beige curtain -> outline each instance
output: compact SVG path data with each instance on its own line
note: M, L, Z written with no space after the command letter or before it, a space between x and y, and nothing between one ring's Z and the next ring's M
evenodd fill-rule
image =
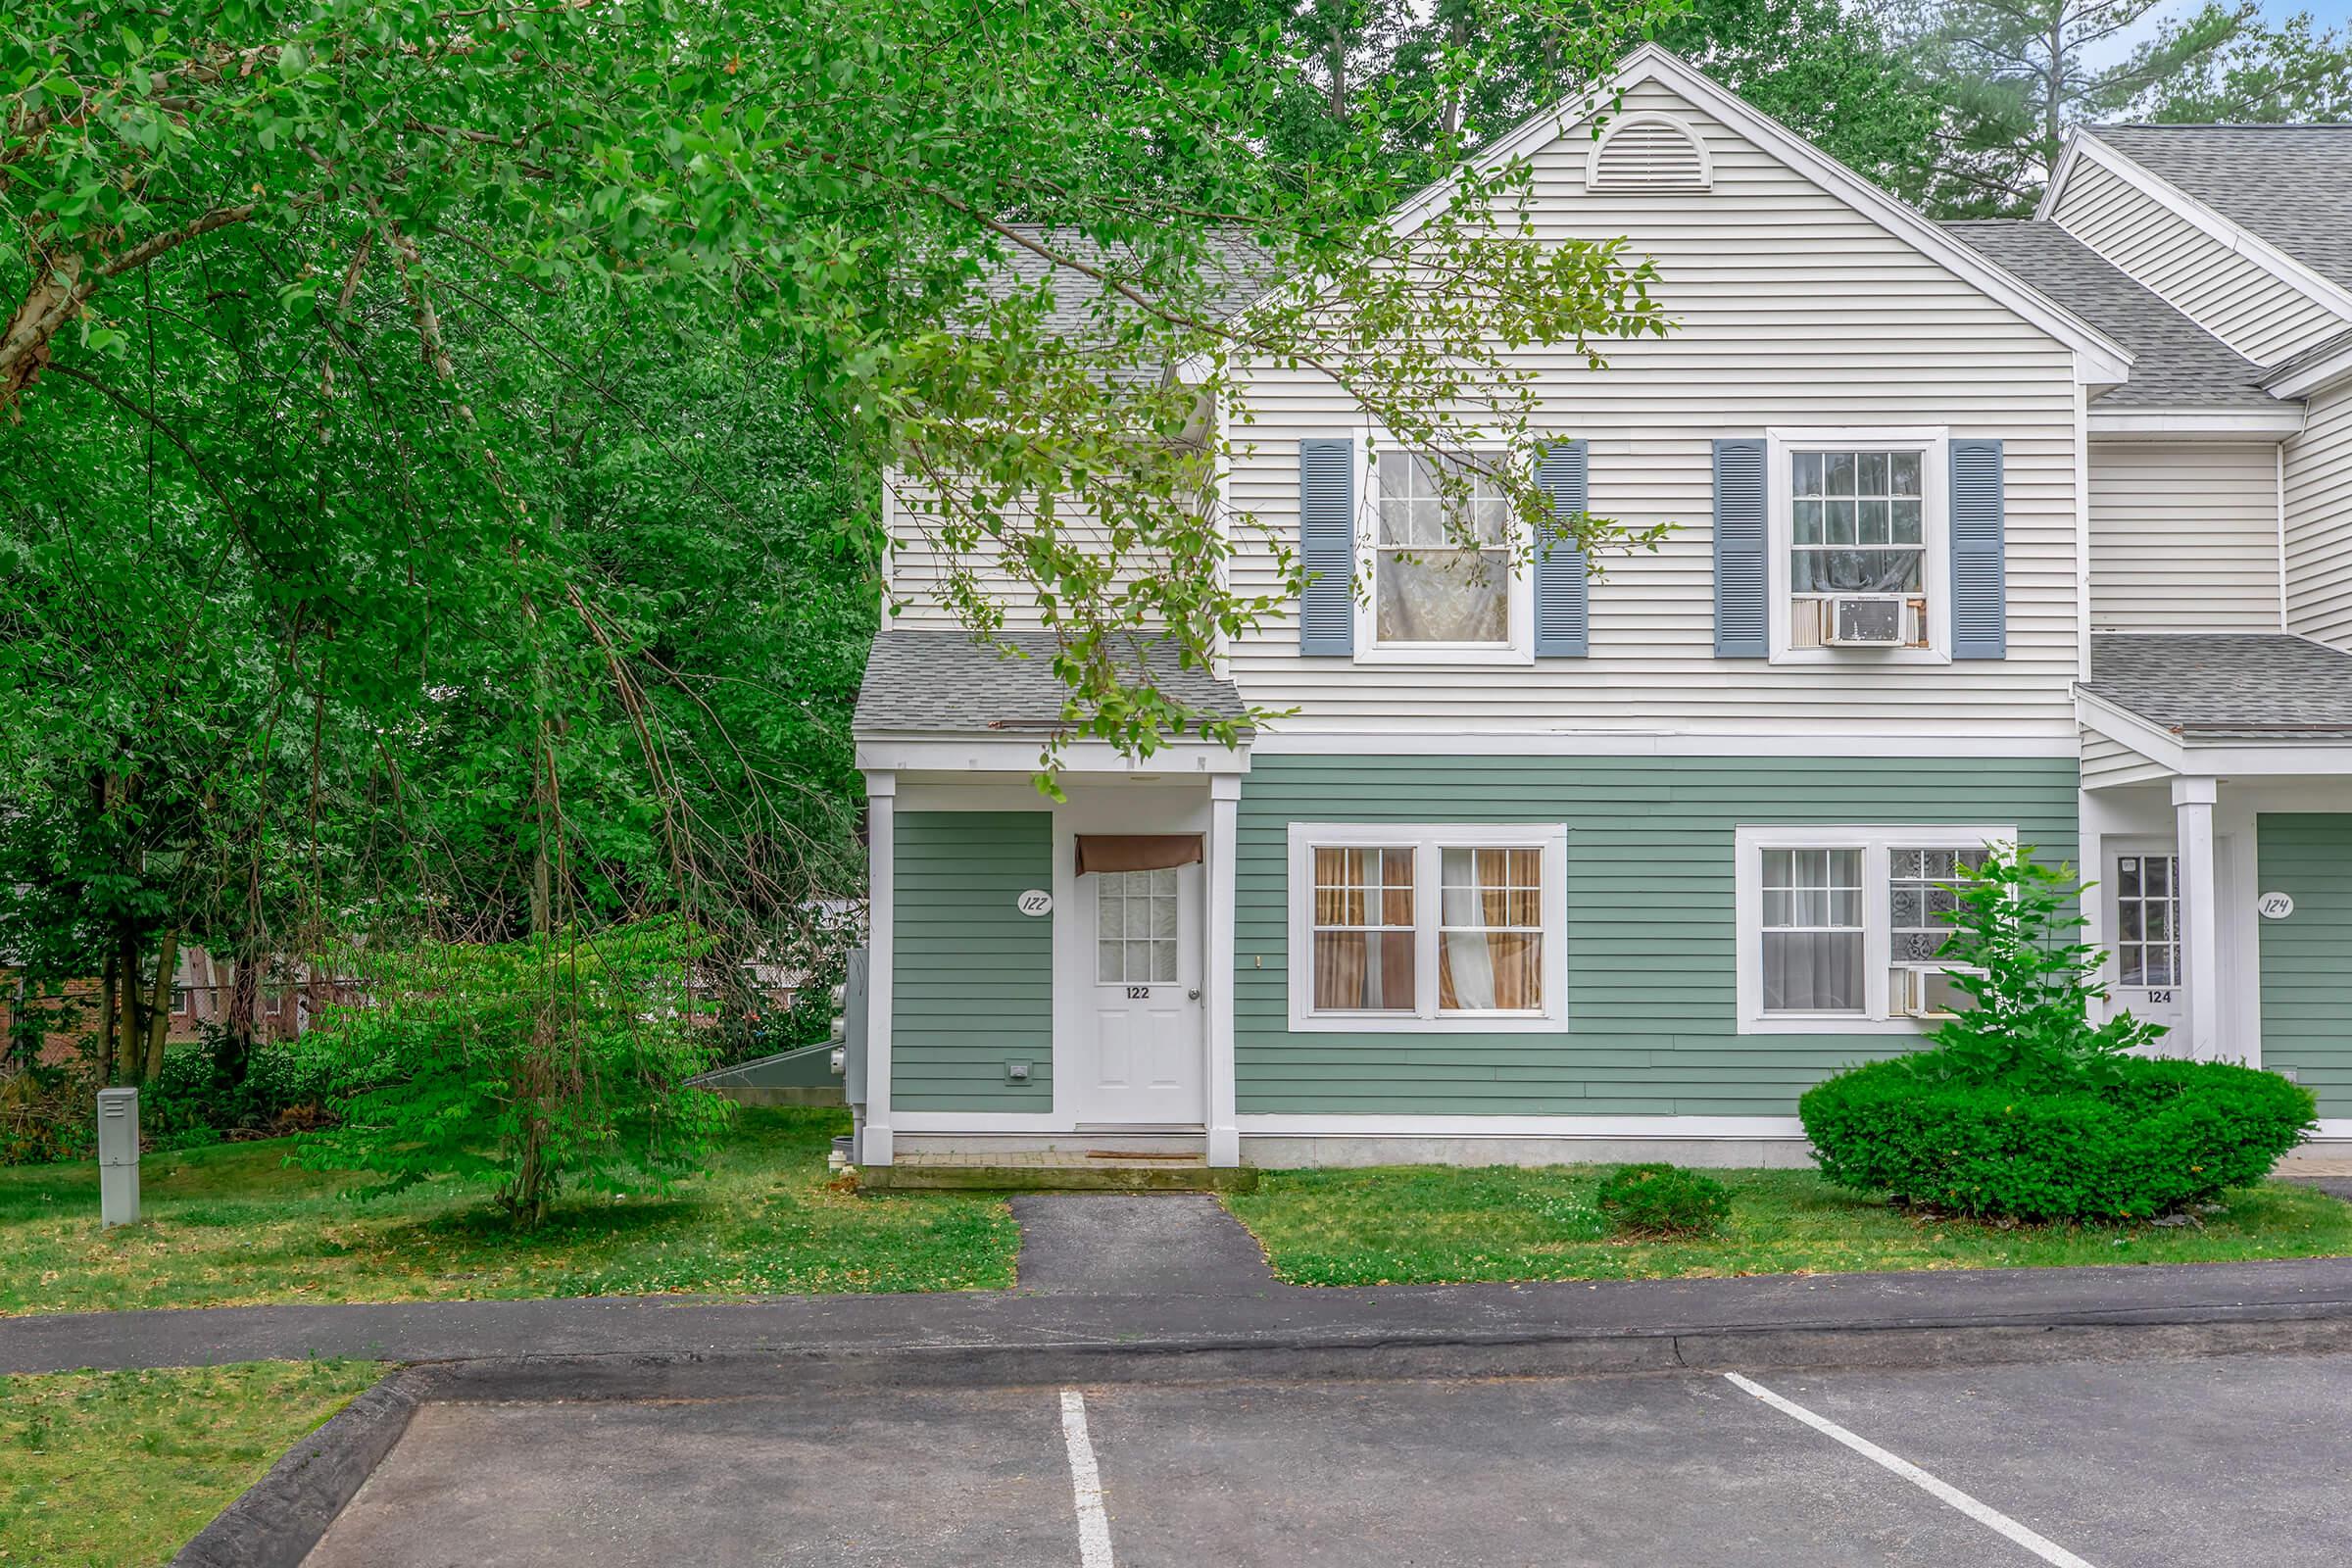
M1077 841L1077 874L1119 872L1172 868L1202 861L1202 843L1200 834L1164 834L1160 835L1079 835Z

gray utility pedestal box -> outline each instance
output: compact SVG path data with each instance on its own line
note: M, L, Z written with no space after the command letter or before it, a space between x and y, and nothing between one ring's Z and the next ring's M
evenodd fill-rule
M114 1088L99 1091L97 1142L101 1180L102 1223L108 1227L137 1222L140 1208L139 1182L140 1140L138 1126L138 1090L131 1088Z

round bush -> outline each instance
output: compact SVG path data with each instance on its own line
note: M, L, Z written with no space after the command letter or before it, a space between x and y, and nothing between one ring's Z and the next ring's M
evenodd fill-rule
M2317 1113L2312 1093L2276 1074L2228 1063L2119 1056L2075 1088L2061 1089L1941 1076L1940 1053L1930 1052L1854 1068L1830 1079L1801 1098L1799 1114L1823 1174L1839 1186L1886 1193L1902 1201L1969 1214L2037 1221L2149 1218L2264 1179L2278 1158L2298 1144Z
M1603 1180L1597 1195L1597 1207L1614 1232L1628 1236L1687 1236L1711 1234L1730 1211L1730 1196L1722 1184L1707 1176L1661 1162L1627 1165Z

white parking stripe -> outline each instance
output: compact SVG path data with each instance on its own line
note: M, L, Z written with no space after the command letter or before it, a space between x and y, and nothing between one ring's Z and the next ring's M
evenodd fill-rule
M1078 1390L1063 1390L1060 1396L1062 1421L1078 1524L1082 1568L1115 1568L1097 1459L1089 1435L1084 1397Z
M2057 1568L2094 1568L2087 1561L1972 1496L1828 1419L1738 1374L1726 1372L1726 1379L1765 1403L1817 1430L1893 1473L1905 1478L1959 1511L2008 1539Z

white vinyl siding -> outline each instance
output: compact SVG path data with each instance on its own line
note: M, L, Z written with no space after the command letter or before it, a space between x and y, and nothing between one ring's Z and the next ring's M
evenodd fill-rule
M2305 430L2286 446L2284 454L2288 630L2352 650L2352 385L2337 387L2310 399Z
M2064 228L2244 356L2264 365L2275 365L2344 329L2346 319L2085 155L2077 161L2050 216Z
M1604 343L1611 368L1593 373L1570 345L1525 350L1519 360L1540 371L1543 430L1589 440L1591 509L1634 526L1672 526L1657 552L1601 552L1591 595L1590 657L1518 667L1414 664L1396 669L1299 660L1290 613L1234 639L1230 667L1246 698L1273 709L1299 709L1261 736L1261 751L1292 737L1495 734L1777 736L1847 732L2072 747L2076 637L2076 395L2072 351L1902 239L1655 83L1629 91L1626 110L1678 114L1708 139L1714 185L1709 192L1587 192L1590 138L1580 126L1534 155L1539 238L1629 236L1632 252L1654 256L1661 275L1653 293L1677 324L1665 338ZM1955 665L1832 664L1796 668L1713 657L1712 442L1774 427L1931 426L2006 443L2008 658ZM1231 502L1283 532L1297 529L1298 438L1366 432L1348 400L1327 380L1304 369L1262 371L1247 391L1255 420L1230 473ZM1243 539L1231 568L1239 592L1275 592L1271 558Z
M2131 748L2084 726L2082 730L2081 774L2082 788L2087 790L2162 781L2173 776L2171 770Z
M2269 443L2191 445L2151 442L2093 442L2090 453L2091 549L2091 617L2093 629L2167 632L2193 630L2276 631L2280 629L2278 449Z

